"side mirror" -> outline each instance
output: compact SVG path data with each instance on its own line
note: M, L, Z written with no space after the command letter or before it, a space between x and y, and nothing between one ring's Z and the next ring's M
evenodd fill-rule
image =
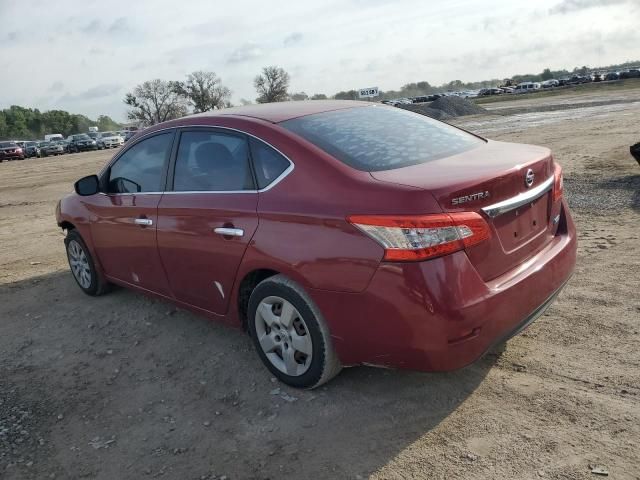
M81 196L88 196L96 194L99 192L99 179L97 175L90 175L80 179L74 184L74 188L76 193Z

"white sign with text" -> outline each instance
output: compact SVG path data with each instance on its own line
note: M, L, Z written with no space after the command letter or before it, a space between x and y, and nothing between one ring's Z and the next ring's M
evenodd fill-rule
M377 97L379 94L378 87L373 87L369 88L359 89L359 98Z

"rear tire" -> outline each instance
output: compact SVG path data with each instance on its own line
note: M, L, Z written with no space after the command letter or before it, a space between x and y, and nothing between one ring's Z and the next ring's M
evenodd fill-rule
M75 229L70 229L67 234L64 241L71 271L76 282L84 293L91 296L100 296L109 291L110 285L97 270L93 259L86 245L81 236Z
M276 275L261 282L251 293L248 308L248 329L259 356L271 373L284 383L297 388L315 388L325 383L337 375L342 367L333 346L328 327L320 311L305 291L295 282L282 275Z

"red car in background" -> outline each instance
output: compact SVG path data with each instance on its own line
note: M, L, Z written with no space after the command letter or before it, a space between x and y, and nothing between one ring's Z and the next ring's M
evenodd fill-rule
M23 149L18 145L14 142L8 141L0 142L0 162L7 160L23 160L25 157L25 153Z
M364 102L312 101L248 106L195 115L157 125L130 140L100 173L77 181L74 193L62 199L57 208L57 224L67 232L65 242L71 270L82 291L94 296L105 292L110 282L170 300L183 307L248 330L266 367L287 385L312 388L330 379L344 366L366 364L431 371L455 370L477 360L490 348L518 333L544 312L571 276L576 261L576 233L563 193L562 171L547 148L491 141L412 112Z

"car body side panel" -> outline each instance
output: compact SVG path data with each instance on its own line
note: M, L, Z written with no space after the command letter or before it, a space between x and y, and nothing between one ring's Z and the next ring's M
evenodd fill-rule
M231 194L204 192L189 194L165 194L158 207L158 247L164 268L167 274L172 292L177 299L217 314L226 314L237 271L245 251L258 225L256 209L257 203L257 193L239 193ZM215 229L220 227L241 229L245 233L240 237L228 237L215 233Z
M91 229L95 249L106 276L137 285L164 295L170 295L169 285L161 263L156 241L157 208L161 195L140 193L142 194L99 194L86 197L85 204L90 213ZM134 220L143 218L152 222L151 226L137 225Z

